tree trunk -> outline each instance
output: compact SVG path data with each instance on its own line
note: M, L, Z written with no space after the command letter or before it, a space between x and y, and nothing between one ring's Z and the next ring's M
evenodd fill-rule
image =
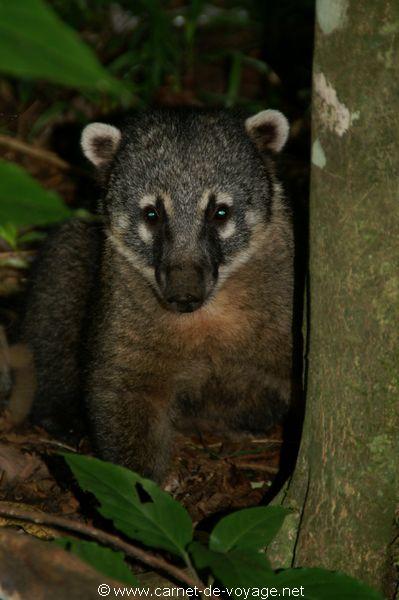
M395 537L394 524L398 488L399 388L399 99L399 0L318 0L314 65L312 168L310 211L310 294L307 369L306 412L302 439L296 470L284 493L283 503L295 509L274 549L273 559L298 566L321 566L353 575L394 597L392 543Z

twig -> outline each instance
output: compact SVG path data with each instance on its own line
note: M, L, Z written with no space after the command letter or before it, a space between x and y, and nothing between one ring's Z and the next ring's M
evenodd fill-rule
M266 438L260 439L261 438L257 439L256 438L251 440L251 443L257 443L261 444L266 443L275 443L282 444L283 442L283 440L279 439Z
M184 570L174 566L160 557L158 557L138 547L124 541L118 537L83 523L77 522L55 515L23 510L10 504L4 502L0 502L0 516L31 522L40 525L44 525L74 532L89 537L123 552L128 556L157 570L161 570L171 576L171 577L184 583L190 587L198 587L202 589L203 583L185 572Z
M17 252L15 251L10 251L0 252L0 258L6 260L11 258L20 257L28 257L26 258L34 257L36 253L35 252L30 250L26 250L26 251L21 250Z
M234 460L234 466L239 469L258 471L264 472L272 474L277 474L279 470L278 468L266 465L260 463L250 462L241 462L237 461L236 463Z
M14 269L26 269L29 265L29 261L33 259L36 253L32 251L19 251L17 252L0 252L0 267L8 267Z
M0 146L2 146L34 157L38 159L52 164L62 170L71 170L71 165L52 152L48 150L30 145L18 139L4 135L0 135Z
M0 259L5 262L12 259L19 258L25 258L27 259L32 258L35 256L36 252L31 250L21 250L17 251L3 251L5 252L0 251Z
M60 448L65 449L71 452L76 453L78 452L77 448L62 442L56 440L52 440L43 438L31 439L28 438L24 443L35 445L38 443L45 445L54 446Z

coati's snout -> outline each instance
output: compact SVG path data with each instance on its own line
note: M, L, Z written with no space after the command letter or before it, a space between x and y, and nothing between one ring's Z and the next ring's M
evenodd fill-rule
M209 295L214 285L214 279L207 269L198 264L186 263L179 263L165 266L156 270L156 276L161 293L166 306L170 310L183 313L188 312L193 312L201 307Z

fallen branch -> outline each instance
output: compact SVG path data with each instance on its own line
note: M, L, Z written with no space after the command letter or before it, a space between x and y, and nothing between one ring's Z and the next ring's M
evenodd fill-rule
M91 538L101 543L121 551L128 556L156 570L163 571L173 578L191 587L198 586L201 590L204 586L203 583L195 577L190 575L186 571L171 564L160 557L155 556L151 553L124 541L118 537L83 523L73 521L69 519L55 515L28 511L4 502L0 502L0 516L25 521L69 531Z
M21 535L15 531L0 528L0 597L4 600L12 600L32 598L36 600L70 600L76 598L83 598L87 600L96 600L100 598L99 589L109 589L108 598L115 598L122 594L118 594L119 590L125 585L100 573L71 553L28 535Z

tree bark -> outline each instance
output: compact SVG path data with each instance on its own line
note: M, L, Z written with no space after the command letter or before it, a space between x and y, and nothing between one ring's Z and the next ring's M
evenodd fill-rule
M295 510L271 553L276 563L321 566L353 575L381 590L391 599L394 594L394 568L391 554L395 531L394 522L398 499L399 421L399 334L399 5L397 0L318 0L314 64L312 166L310 210L310 293L307 369L306 411L302 441L295 471L283 494L282 502Z

